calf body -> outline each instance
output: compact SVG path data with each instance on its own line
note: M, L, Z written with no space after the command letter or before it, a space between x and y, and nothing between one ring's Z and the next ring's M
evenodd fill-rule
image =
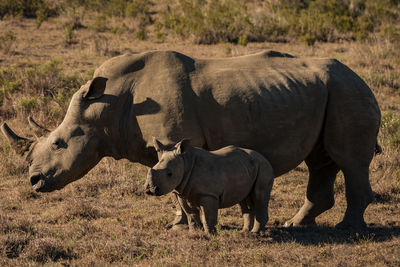
M209 152L198 148L192 147L186 139L175 145L172 149L168 149L155 139L154 141L159 157L159 161L153 168L149 170L145 187L148 194L163 195L173 191L180 195L181 204L187 216L190 230L201 220L206 233L214 232L217 221L218 209L240 204L244 219L243 231L258 232L264 230L268 217L268 203L273 182L273 171L271 165L262 155L255 151L232 146L225 147L219 150Z

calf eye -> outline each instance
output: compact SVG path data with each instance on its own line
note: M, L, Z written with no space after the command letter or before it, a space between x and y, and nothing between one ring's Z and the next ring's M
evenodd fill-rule
M172 172L168 172L167 175L169 177L173 176L172 175Z

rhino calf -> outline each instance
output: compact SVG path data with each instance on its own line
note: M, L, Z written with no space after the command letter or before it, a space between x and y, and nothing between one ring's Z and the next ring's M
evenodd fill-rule
M147 194L159 196L164 195L174 190L181 196L181 204L187 216L190 231L201 221L206 234L214 233L217 222L218 209L230 207L239 203L244 219L243 231L259 232L265 230L265 226L268 220L268 205L274 177L271 165L262 155L255 151L233 146L228 146L218 150L209 152L205 150L191 146L189 141L185 139L178 143L170 149L154 138L154 145L158 153L159 162L152 168L148 172L145 188Z

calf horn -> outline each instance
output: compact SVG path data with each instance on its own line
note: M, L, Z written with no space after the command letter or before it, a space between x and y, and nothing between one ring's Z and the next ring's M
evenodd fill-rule
M22 156L29 150L30 146L33 142L34 141L24 138L23 138L15 134L9 127L6 123L3 123L0 127L2 132L6 137L10 143L11 147L15 150L16 153Z
M29 116L28 119L29 124L32 130L33 130L36 137L40 137L50 132L49 130L41 126L35 122L31 116Z

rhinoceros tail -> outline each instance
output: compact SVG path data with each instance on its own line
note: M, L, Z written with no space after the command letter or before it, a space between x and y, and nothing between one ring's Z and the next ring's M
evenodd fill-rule
M382 149L380 145L379 145L377 141L375 148L375 155L381 154L382 153Z

